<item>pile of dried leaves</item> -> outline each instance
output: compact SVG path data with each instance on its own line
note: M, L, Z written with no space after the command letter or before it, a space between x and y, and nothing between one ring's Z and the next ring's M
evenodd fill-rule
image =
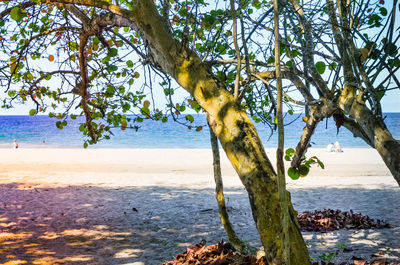
M339 210L325 209L319 211L309 212L305 212L297 216L302 231L313 232L326 232L341 229L353 229L390 228L394 227L379 219L375 220L367 216L365 216L359 213L355 213L351 210L348 212L343 212Z
M367 261L363 260L354 260L354 261L350 263L344 262L337 265L400 265L400 264L388 263L384 260ZM336 264L329 262L330 263L324 262L322 261L321 263L315 262L316 263L312 263L312 265L336 265Z
M215 245L211 245L207 246L201 243L187 249L184 253L178 254L175 260L162 263L161 265L267 265L265 257L257 258L253 256L241 254L235 251L232 245L222 241ZM305 212L297 216L301 227L302 231L319 232L325 232L340 229L360 229L383 228L392 228L394 227L378 219L376 221L368 216L364 216L359 213L355 213L351 210L348 212L343 212L339 210L323 209L325 210L310 212ZM354 258L350 263L346 262L339 264L329 263L322 261L319 263L314 261L313 265L400 265L400 264L387 263L386 261L381 259L373 261L358 260L358 258Z
M206 246L200 243L192 247L187 248L186 252L179 254L178 255L175 260L162 263L161 265L268 265L264 256L258 259L253 256L246 255L235 252L231 245L222 241L215 245ZM311 265L400 265L400 264L388 263L383 259L372 261L354 260L349 263L345 262L338 264L333 264L335 263L321 261L321 263L315 262Z
M161 265L207 265L266 265L263 258L257 260L254 256L244 255L239 253L235 251L231 244L222 241L218 243L219 244L206 246L200 243L192 247L188 248L185 253L178 254L175 260L162 263Z

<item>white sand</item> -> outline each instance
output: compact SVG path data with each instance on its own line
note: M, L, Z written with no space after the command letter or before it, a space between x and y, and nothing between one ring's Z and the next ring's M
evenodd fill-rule
M204 238L210 244L226 238L219 221L214 192L211 151L202 149L88 149L44 149L0 149L0 264L11 264L5 262L20 260L12 264L141 264L152 265L168 259ZM328 208L357 211L374 218L384 219L392 224L400 227L400 189L374 149L348 149L339 154L328 153L320 149L311 149L309 156L316 155L325 163L326 169L313 168L309 176L296 181L288 180L288 185L296 210L301 211ZM304 233L305 238L310 247L310 254L314 257L336 251L338 243L345 244L354 250L340 255L336 260L345 260L354 255L370 259L370 255L383 250L386 258L400 262L400 228L378 230L338 231L324 234ZM222 155L224 182L231 218L240 236L258 246L258 238L252 219L245 191L224 155ZM270 158L274 161L275 150L266 150Z

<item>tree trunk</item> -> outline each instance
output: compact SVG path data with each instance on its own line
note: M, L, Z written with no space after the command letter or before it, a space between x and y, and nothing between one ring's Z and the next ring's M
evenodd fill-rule
M282 107L282 102L283 98L281 69L280 52L279 27L279 0L274 0L274 23L275 53L275 67L276 79L277 101L276 111L277 111L278 140L278 146L276 155L277 163L278 194L281 206L281 215L282 229L281 233L282 247L282 259L284 264L288 265L292 264L290 257L290 247L289 220L288 199L286 187L285 168L283 160L284 146L284 131Z
M167 29L157 11L152 0L135 1L135 12L134 21L143 32L150 46L156 63L194 97L203 109L207 112L210 126L220 141L229 159L240 178L248 193L254 220L260 235L261 241L265 249L267 260L272 264L282 264L282 244L280 234L282 230L281 215L281 209L279 200L276 174L266 154L253 124L245 112L226 89L215 80L211 71L201 60L198 56L175 40ZM310 264L308 252L297 224L297 219L292 217L289 225L292 251L290 258L294 264Z
M282 230L281 215L281 210L278 193L277 176L267 156L254 126L248 116L225 87L217 82L210 68L193 52L187 48L185 43L181 43L173 37L163 19L158 13L153 0L133 0L133 11L125 10L104 1L86 0L81 1L75 0L57 0L57 2L82 4L96 6L110 11L114 14L125 18L135 23L135 27L140 30L147 42L154 62L165 72L174 78L184 89L190 93L207 113L210 126L220 141L231 163L238 174L248 193L254 220L260 235L261 241L265 249L267 259L270 264L282 264L282 244L280 234ZM308 252L297 223L296 215L291 205L290 208L291 215L289 221L291 260L294 264L310 265Z
M363 135L367 138L374 148L378 151L384 162L391 172L394 178L400 186L400 142L395 139L387 128L382 118L375 116L367 107L362 98L362 94L355 95L356 88L346 84L339 99L340 107L356 120L363 131Z
M213 156L213 166L214 178L216 186L216 198L218 205L220 219L223 226L227 234L229 240L233 245L236 249L242 253L249 254L255 253L255 249L252 248L240 239L235 232L231 223L229 219L229 216L226 208L223 190L223 184L221 170L220 161L220 157L218 143L218 139L210 127L210 138Z

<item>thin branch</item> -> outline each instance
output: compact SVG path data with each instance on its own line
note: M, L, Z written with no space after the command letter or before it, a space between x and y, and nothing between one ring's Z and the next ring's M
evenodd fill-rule
M234 96L235 100L237 100L239 95L239 86L241 67L241 58L240 51L237 39L237 25L236 12L234 0L230 0L232 18L233 20L233 41L236 53L237 65L237 66L234 89Z

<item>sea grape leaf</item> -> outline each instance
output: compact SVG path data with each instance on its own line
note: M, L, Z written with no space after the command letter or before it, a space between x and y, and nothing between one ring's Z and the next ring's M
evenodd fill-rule
M289 177L293 179L294 180L295 180L299 179L300 175L299 172L295 169L291 167L290 167L287 172L288 172Z
M317 71L319 74L323 74L324 73L326 68L326 64L324 62L320 61L318 62L317 62L315 66L316 66Z
M186 118L185 116L186 120L187 120L192 123L193 121L194 123L194 119L192 115L188 114L187 116L186 114Z
M114 57L117 56L118 52L119 51L115 48L111 48L108 53L108 54L110 57Z
M332 71L333 70L337 67L337 66L336 62L334 62L328 65L328 69Z
M397 46L393 43L387 43L386 45L385 43L384 49L385 53L391 56L394 56L396 52L397 48Z
M293 148L288 148L285 152L286 155L289 156L289 157L294 155L295 151Z
M298 169L298 172L302 177L307 176L310 170L308 166L304 165L300 165Z
M132 61L130 60L129 59L126 63L129 68L132 68L134 65Z
M378 90L377 93L376 93L379 99L382 99L383 95L384 97L385 91L386 90Z
M10 15L12 19L18 22L19 22L24 18L26 13L22 11L22 10L19 6L15 6L17 7L12 8L10 12Z

